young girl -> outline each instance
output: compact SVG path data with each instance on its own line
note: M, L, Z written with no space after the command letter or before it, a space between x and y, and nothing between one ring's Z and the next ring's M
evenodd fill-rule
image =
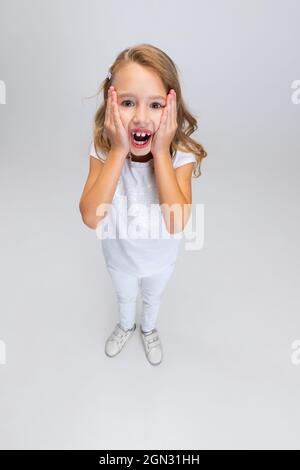
M196 119L190 114L183 100L176 66L168 55L158 48L147 43L126 49L119 54L101 86L104 96L104 102L95 115L95 123L90 152L90 170L80 201L80 210L84 223L92 229L101 228L110 220L110 215L103 208L112 207L117 220L115 224L118 235L102 238L102 248L106 265L116 291L118 306L119 320L105 344L105 354L111 358L119 353L136 329L135 314L137 296L140 285L143 304L140 332L146 356L151 365L159 365L163 359L162 346L156 326L162 294L174 270L181 234L189 217L192 200L191 180L193 170L196 177L201 175L200 167L201 161L207 154L202 146L189 136L198 128ZM160 227L163 233L158 237L152 230ZM143 237L138 236L138 228L142 228ZM151 208L151 217L144 215ZM129 235L128 230L130 217L131 222ZM151 236L147 231L151 227Z

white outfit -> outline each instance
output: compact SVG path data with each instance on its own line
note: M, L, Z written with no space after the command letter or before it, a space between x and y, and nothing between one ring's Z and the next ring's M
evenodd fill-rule
M172 235L167 231L159 203L158 191L155 179L153 158L146 162L135 162L126 157L112 202L118 221L116 225L117 235L113 238L109 236L103 239L106 218L108 223L110 219L106 216L101 223L102 249L107 267L140 277L151 275L170 265L175 263L182 236L181 232ZM155 238L150 235L145 238L134 238L129 236L120 239L119 234L130 234L130 223L135 228L138 224L141 229L141 234L149 234L150 228L158 230L159 237ZM173 168L177 168L187 163L196 162L195 156L191 153L177 152L172 160ZM90 148L90 155L105 162L106 154L101 154L99 159L96 153L93 141ZM152 227L149 226L150 207L155 217L151 218ZM133 215L132 210L138 215L131 221Z
M174 269L179 246L182 236L177 234L172 235L167 231L159 203L158 192L154 170L153 158L147 162L136 162L126 158L123 165L112 203L117 218L115 238L110 236L103 238L105 231L105 225L111 226L111 220L108 213L100 224L101 229L102 249L107 268L111 276L117 295L119 310L119 323L124 330L129 329L133 327L135 320L135 312L139 280L141 281L141 290L143 302L143 313L141 321L141 328L146 332L155 328L162 293ZM174 169L191 162L195 164L197 158L191 153L177 152L172 161ZM133 223L129 219L133 216L145 238L136 238L137 229L133 238L127 228ZM105 163L106 155L102 153L99 158L95 151L94 143L92 142L89 155L99 159ZM158 238L154 238L149 232L150 227L158 229ZM149 222L150 207L156 217ZM125 238L121 238L119 234L125 234ZM140 204L139 208L136 204Z

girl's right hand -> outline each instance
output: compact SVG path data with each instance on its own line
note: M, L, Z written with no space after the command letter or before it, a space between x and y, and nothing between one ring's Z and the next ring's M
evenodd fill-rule
M120 117L117 100L117 94L112 85L108 91L108 96L106 109L105 116L104 128L111 144L111 149L118 151L123 152L127 155L130 150L130 145L127 131L124 127Z

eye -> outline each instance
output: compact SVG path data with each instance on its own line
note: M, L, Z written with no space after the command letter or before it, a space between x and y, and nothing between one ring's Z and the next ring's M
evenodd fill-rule
M152 103L155 104L159 105L160 108L156 108L154 109L158 109L162 108L162 105L161 104L156 102L157 103Z
M133 101L127 100L123 101L121 104L123 105L125 103L129 103ZM126 105L125 107L127 107Z
M134 103L130 100L126 100L124 101L120 104L126 107L129 107L125 104L128 103ZM156 102L152 103L152 104L158 105L160 107L156 107L153 109L159 109L163 107L165 107L160 104L161 103Z

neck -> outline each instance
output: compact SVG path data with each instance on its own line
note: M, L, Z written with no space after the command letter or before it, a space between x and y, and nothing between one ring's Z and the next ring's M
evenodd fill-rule
M152 154L150 151L148 154L141 156L137 156L135 155L130 151L127 157L128 158L130 158L130 154L131 156L132 161L142 162L146 162L153 158Z

